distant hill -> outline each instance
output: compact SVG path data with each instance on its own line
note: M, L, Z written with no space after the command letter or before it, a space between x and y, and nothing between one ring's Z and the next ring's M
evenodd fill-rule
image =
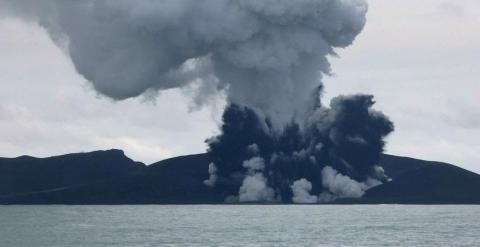
M374 188L370 189L362 199L366 202L373 203L399 203L436 204L445 204L456 203L461 204L480 203L480 175L449 164L441 163L431 163L423 167L407 171L400 175L395 179L390 182Z
M430 164L436 164L439 162L434 162L421 160L405 157L396 156L384 154L385 155L381 155L380 164L384 169L386 173L389 177L394 179L407 172L418 169L422 168Z
M175 204L222 203L226 195L219 191L204 186L203 182L208 176L209 157L205 154L189 155L161 161L148 166L132 161L119 150L110 150L60 156L43 159L28 157L22 157L11 159L0 159L0 203L5 204ZM389 155L383 155L380 164L384 167L385 171L393 180L368 191L363 199L338 202L341 203L409 203L413 204L460 203L480 204L480 175L473 173L452 165Z
M122 177L132 174L141 170L145 165L139 162L135 162L129 158L120 150L110 150L106 151L98 151L87 153L82 153L70 154L45 158L38 158L27 156L23 156L16 158L0 158L0 195L8 195L56 189L87 184L94 182L110 179L114 177Z
M203 180L208 177L208 167L209 161L207 155L203 154L177 157L158 162L135 171L129 174L122 174L122 176L113 176L107 179L99 180L91 183L60 188L60 189L38 192L32 192L27 194L13 195L0 197L0 203L35 204L156 204L179 203L222 203L224 197L210 189L203 184ZM114 156L119 154L108 153ZM83 154L87 156L90 154Z

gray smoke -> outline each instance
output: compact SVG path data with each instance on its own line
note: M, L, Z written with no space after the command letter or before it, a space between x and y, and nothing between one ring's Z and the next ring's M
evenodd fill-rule
M186 87L192 84L199 84L195 101L199 103L208 101L210 94L220 90L226 91L229 102L247 106L281 124L291 121L293 117L302 118L312 90L320 85L321 72L329 74L331 68L325 56L334 53L334 47L348 47L364 26L367 7L365 0L160 0L131 1L127 0L0 0L0 8L4 14L14 15L36 23L47 30L51 38L66 51L78 72L91 82L95 89L102 94L118 100L139 96L144 93Z

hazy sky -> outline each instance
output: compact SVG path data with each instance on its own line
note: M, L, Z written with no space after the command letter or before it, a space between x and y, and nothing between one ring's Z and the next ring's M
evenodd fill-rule
M453 163L480 173L480 31L480 1L476 0L388 0L369 0L370 7L366 27L352 47L338 51L340 58L331 58L333 70L336 75L325 79L326 89L325 102L337 94L370 93L375 95L377 100L376 108L383 111L396 123L396 132L388 138L387 153ZM42 29L13 19L0 19L0 156L11 157L26 154L40 157L73 152L115 148L123 149L133 159L149 163L177 155L203 152L206 147L202 141L216 133L222 108L221 99L215 108L194 109L183 91L171 90L163 93L155 99L141 98L117 102L98 95L90 88L89 83L76 73L69 59L50 40Z

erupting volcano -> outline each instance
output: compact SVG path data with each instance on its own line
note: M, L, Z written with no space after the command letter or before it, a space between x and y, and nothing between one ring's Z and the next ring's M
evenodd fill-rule
M348 47L365 26L367 7L365 0L225 0L101 1L18 0L0 4L5 8L27 20L36 22L48 32L53 41L69 55L77 71L87 79L99 93L117 100L178 88L191 87L194 91L192 101L200 105L208 105L215 95L225 95L227 102L220 134L207 140L210 159L209 177L205 178L204 185L227 194L225 202L279 202L312 203L328 202L338 198L359 198L368 189L387 181L388 177L378 163L385 144L384 139L393 129L393 124L383 113L371 109L375 102L372 95L352 95L335 97L328 106L321 101L323 86L322 77L331 73L328 57L335 56L335 49Z

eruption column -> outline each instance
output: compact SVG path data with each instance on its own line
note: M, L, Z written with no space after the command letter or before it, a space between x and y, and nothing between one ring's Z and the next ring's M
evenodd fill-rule
M71 59L78 73L91 82L95 90L108 97L118 100L174 88L196 87L193 102L202 105L209 102L215 94L225 94L228 102L223 118L222 134L209 140L209 154L213 162L209 167L210 178L205 181L205 185L228 195L229 201L263 201L312 202L331 198L362 195L368 184L377 184L387 178L376 165L384 146L383 138L393 130L393 124L382 114L371 109L374 103L371 96L359 95L337 97L325 108L320 101L322 76L330 73L329 55L335 55L334 49L348 47L364 27L367 5L364 0L151 0L140 1L118 0L85 0L79 1L57 0L0 0L0 15L14 16L38 24L46 30L52 39ZM341 189L352 185L360 191Z

